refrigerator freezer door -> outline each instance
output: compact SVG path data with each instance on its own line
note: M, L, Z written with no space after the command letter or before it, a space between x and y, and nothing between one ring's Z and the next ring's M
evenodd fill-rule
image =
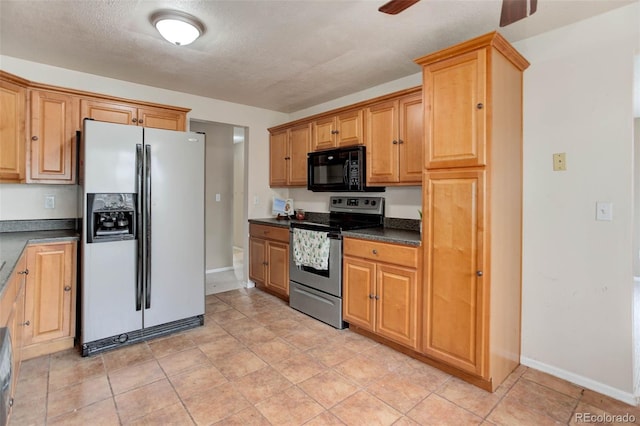
M82 316L82 344L140 329L142 324L142 311L136 311L136 260L137 240L127 240L125 241L90 244L84 244L83 257Z
M205 277L204 180L204 135L144 128L144 142L150 152L150 218L151 222L150 247L151 260L150 269L150 291L145 298L149 307L144 310L144 328L198 315L204 314Z
M135 148L137 143L141 143L144 129L134 126L129 126L89 120L85 120L83 136L84 152L84 193L136 193L136 165Z

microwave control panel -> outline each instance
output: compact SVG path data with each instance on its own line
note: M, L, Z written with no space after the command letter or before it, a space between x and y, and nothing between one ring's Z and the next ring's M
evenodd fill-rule
M351 186L358 187L360 183L360 177L359 162L356 160L352 160L350 161L349 170L349 185Z

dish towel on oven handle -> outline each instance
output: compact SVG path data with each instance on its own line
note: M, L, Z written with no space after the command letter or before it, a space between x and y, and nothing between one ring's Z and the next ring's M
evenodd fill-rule
M330 243L327 232L322 232L293 228L293 252L294 262L296 266L306 266L314 268L318 270L327 270L329 257Z

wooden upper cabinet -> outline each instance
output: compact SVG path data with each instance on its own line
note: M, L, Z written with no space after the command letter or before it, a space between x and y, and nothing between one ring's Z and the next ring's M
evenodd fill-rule
M301 186L307 186L307 155L310 149L311 141L311 124L304 124L283 129L270 134L270 186L274 187Z
M486 78L486 49L480 49L423 67L423 85L424 89L426 129L425 154L425 165L426 169L486 165L486 148L485 135L487 113Z
M136 125L153 128L182 131L186 130L186 112L175 110L130 104L123 102L98 99L81 99L80 104L80 115L81 119L90 118L100 121L121 124Z
M186 130L186 113L159 108L143 107L145 108L138 108L137 113L138 125L146 127L178 131L182 131Z
M270 177L270 187L287 186L287 166L288 162L287 158L289 138L289 130L286 129L270 135L270 161L269 165Z
M443 171L426 173L423 188L423 198L425 217L425 270L426 291L424 297L424 311L426 315L424 325L423 352L462 370L479 375L483 375L486 332L487 294L483 285L484 276L483 241L484 217L484 171Z
M4 75L0 75L0 182L23 182L25 179L26 157L25 153L26 139L25 134L26 112L26 97L27 91L25 86L5 79Z
M75 182L76 174L76 132L80 127L78 116L78 98L63 93L32 90L30 94L31 106L31 122L29 139L30 153L30 168L28 181L33 182L47 181L47 183L56 183L67 184Z
M393 185L420 185L422 180L423 113L422 106L422 93L416 93L411 95L389 100L375 104L365 109L367 156L367 183L381 183Z
M119 103L97 100L81 99L80 104L81 113L80 114L81 119L90 118L95 120L119 124L137 125L137 108L133 106Z
M288 186L307 186L307 155L311 147L311 124L304 124L290 129L289 136L288 175Z
M364 113L362 109L358 108L353 110L345 111L334 116L319 118L313 122L313 128L312 147L314 151L346 146L360 145L364 143L363 133L364 129Z

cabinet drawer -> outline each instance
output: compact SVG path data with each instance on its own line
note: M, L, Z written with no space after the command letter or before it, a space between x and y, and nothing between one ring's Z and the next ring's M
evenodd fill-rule
M344 252L345 256L361 257L367 259L415 268L418 268L418 248L406 246L399 244L395 244L383 243L375 241L361 240L353 238L345 238L343 242Z
M418 248L396 244L392 244L372 241L349 238L344 238L343 243L343 247L344 255L358 257L399 265L410 267L417 268L418 264Z
M256 237L280 241L288 243L289 241L289 228L274 227L276 226L261 225L252 223L250 225L250 234L252 237Z

